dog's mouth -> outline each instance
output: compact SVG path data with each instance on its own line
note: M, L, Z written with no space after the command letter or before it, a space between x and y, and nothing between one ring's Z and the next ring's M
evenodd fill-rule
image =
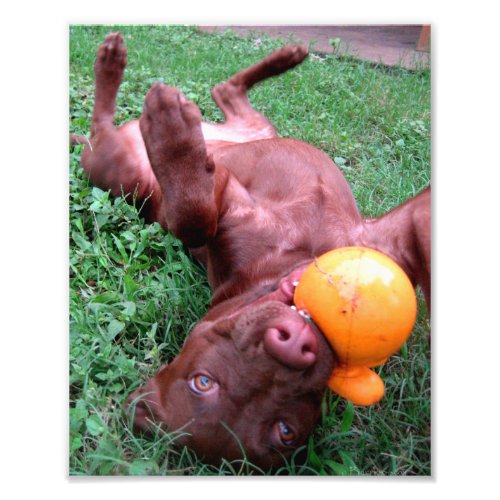
M282 296L282 300L280 300L288 305L293 305L293 300L295 289L307 266L307 264L299 267L295 269L285 277L281 278L278 285L277 292L280 292ZM275 299L279 301L279 296Z
M259 298L251 298L245 303L245 307L250 304L254 305L262 302L266 302L271 300L283 303L295 309L296 311L293 300L296 286L309 264L308 262L299 266L283 277L277 280L271 281L264 285L260 285Z
M225 331L228 327L231 332L239 332L232 337L238 349L244 351L251 345L257 345L261 343L267 353L289 367L298 370L305 370L313 367L319 357L323 358L327 355L319 353L330 350L323 334L306 311L298 309L294 303L295 290L310 261L304 261L293 269L279 278L259 284L256 290L249 292L244 303L238 306L218 324L218 331ZM256 292L259 298L254 298Z
M294 303L294 297L295 291L300 279L311 262L301 264L286 275L276 281L270 282L265 285L266 292L262 293L262 287L260 291L261 296L257 299L253 298L245 302L243 306L236 309L234 314L240 314L250 306L254 307L265 302L274 301L282 303L290 307L290 309L296 313L309 323L314 323L307 311L298 309Z
M284 276L266 285L267 290L258 299L246 304L243 308L238 309L235 315L236 324L234 330L240 332L246 332L246 334L238 334L236 344L240 350L246 350L250 344L256 344L261 341L267 353L289 367L298 370L304 370L315 365L320 350L324 350L324 339L322 333L306 311L298 310L294 303L295 290L298 283L309 263L303 263Z
M271 300L283 303L287 306L305 321L303 330L308 332L317 339L311 344L316 344L315 348L311 349L312 352L316 357L320 351L329 351L331 346L327 343L323 333L314 322L306 310L298 309L294 303L295 290L301 278L310 262L302 264L280 279L275 290L265 297L265 300ZM322 344L322 348L318 347Z
M313 322L310 316L305 310L300 310L295 306L294 301L295 288L297 287L300 279L308 266L308 264L304 264L296 269L280 280L277 291L277 297L273 300L278 300L290 306L291 309L295 311L301 316L309 322Z

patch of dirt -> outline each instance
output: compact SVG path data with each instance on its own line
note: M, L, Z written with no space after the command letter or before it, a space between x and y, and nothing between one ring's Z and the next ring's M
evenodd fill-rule
M317 26L309 25L295 25L291 26L199 26L200 30L208 33L224 31L230 29L243 36L254 34L257 39L260 33L271 37L288 39L291 35L297 41L304 43L317 53L334 53L334 48L328 41L339 38L341 41L339 49L341 54L347 53L361 59L390 66L399 65L408 69L427 67L430 63L430 53L415 50L422 30L422 25L322 25Z

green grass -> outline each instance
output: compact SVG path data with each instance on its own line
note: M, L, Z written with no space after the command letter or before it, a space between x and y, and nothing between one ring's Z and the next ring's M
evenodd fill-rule
M185 255L179 242L155 225L145 225L136 206L89 185L79 165L81 145L70 150L70 471L71 475L110 474L216 475L253 474L261 472L250 463L224 463L218 468L204 464L193 452L174 446L175 436L162 434L148 440L134 435L122 405L128 395L178 352L188 332L208 308L210 293L203 270ZM367 216L377 216L413 195L430 183L430 71L409 71L363 63L347 57L330 56L325 59L310 58L295 70L254 88L250 101L273 121L282 136L292 136L312 143L334 158L349 181L361 210ZM430 371L429 326L423 306L409 343L380 369L388 391L381 404L368 408L354 407L330 393L325 396L322 420L307 445L305 464L294 459L277 472L282 474L395 475L430 475ZM128 64L118 100L117 124L139 116L147 89L158 79L177 87L198 104L207 120L219 121L223 117L210 98L210 88L283 44L266 38L257 46L252 38L242 39L231 33L216 35L199 34L193 27L163 26L74 26L70 28L70 132L88 134L93 101L93 64L97 47L109 31L122 31L128 47Z

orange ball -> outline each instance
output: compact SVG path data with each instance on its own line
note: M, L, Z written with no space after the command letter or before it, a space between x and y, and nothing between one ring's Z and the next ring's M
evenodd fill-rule
M361 369L380 365L403 345L410 334L415 323L417 307L415 292L409 279L402 269L391 259L382 253L366 247L344 247L325 253L307 267L295 290L294 301L297 309L306 311L325 335L332 346L339 363L329 382L329 387L357 404L371 404L383 397L383 384L373 372Z

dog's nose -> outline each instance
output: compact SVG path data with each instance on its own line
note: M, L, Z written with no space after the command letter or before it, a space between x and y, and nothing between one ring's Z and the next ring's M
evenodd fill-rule
M267 352L280 362L293 369L305 369L315 363L318 349L318 343L316 338L309 325L299 324L294 322L276 327L268 328L264 335L264 346Z

